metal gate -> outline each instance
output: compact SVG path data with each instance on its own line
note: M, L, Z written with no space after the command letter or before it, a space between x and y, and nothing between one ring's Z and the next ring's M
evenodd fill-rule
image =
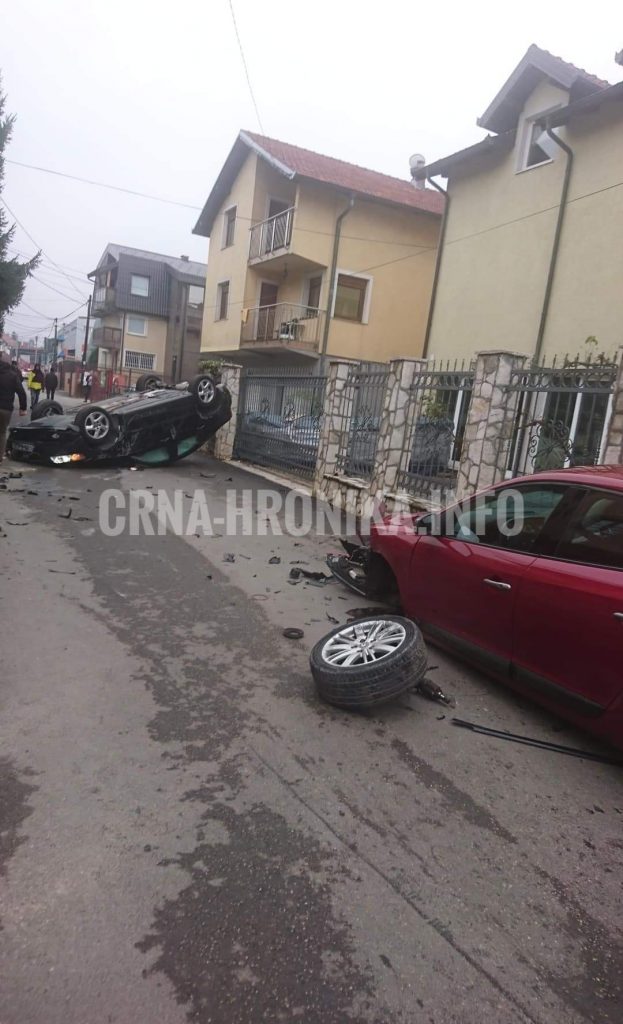
M606 359L593 362L576 360L568 361L559 367L533 367L514 372L507 388L506 422L503 436L506 449L506 476L511 477L545 470L597 464L601 461L611 411L617 364Z
M368 480L372 475L375 463L383 409L385 391L389 373L389 366L381 364L363 363L354 366L349 369L344 392L344 424L341 433L341 442L336 461L336 471L348 476Z
M269 370L249 369L242 372L237 427L234 449L235 457L303 478L314 478L320 435L320 423L323 411L327 377L286 368Z
M449 500L456 485L464 435L471 398L474 374L473 365L455 362L438 365L432 362L426 369L416 373L409 391L406 418L409 428L405 433L405 444L400 457L400 467L397 478L397 488L415 496L429 498L435 494L440 502Z

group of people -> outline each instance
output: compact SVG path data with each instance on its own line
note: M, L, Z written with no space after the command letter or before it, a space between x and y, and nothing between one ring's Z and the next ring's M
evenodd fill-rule
M45 391L47 400L53 400L58 384L58 377L53 367L50 367L48 371L44 374L40 364L36 363L33 369L28 372L27 383L27 387L30 392L31 400L31 411L37 404L44 389ZM18 374L20 372L16 362L11 363Z

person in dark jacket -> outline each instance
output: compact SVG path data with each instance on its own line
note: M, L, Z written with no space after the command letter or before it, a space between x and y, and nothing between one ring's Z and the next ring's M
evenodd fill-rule
M55 392L58 386L58 378L53 368L52 368L45 374L45 381L46 399L50 400L54 399Z
M0 357L0 463L3 459L5 450L6 437L13 410L15 396L19 397L20 416L26 415L27 405L27 397L21 379L21 374L17 374L11 365Z

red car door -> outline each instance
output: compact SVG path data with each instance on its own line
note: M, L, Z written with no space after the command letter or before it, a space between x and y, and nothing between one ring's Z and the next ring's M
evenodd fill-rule
M513 671L519 684L548 699L561 702L585 714L600 714L623 689L623 494L605 490L586 489L559 536L552 539L551 556L536 558L523 580L517 598L513 655Z
M555 513L569 489L563 485L542 483L517 487L501 486L484 498L480 496L440 517L440 536L422 535L413 551L406 597L406 609L430 637L455 649L463 656L483 663L492 671L506 676L510 671L515 606L522 579L535 560L534 545L549 517Z

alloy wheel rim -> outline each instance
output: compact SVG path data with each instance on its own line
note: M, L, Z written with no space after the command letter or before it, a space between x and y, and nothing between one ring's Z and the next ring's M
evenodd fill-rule
M206 379L198 383L197 393L200 401L205 404L211 402L214 396L214 386L211 380Z
M102 412L92 412L85 418L84 426L85 431L90 438L96 440L101 440L106 436L109 430L109 424L108 419Z
M345 627L328 639L322 648L321 657L326 663L335 667L353 667L375 663L395 653L402 645L406 638L406 630L401 623L383 619L373 619L354 623Z

